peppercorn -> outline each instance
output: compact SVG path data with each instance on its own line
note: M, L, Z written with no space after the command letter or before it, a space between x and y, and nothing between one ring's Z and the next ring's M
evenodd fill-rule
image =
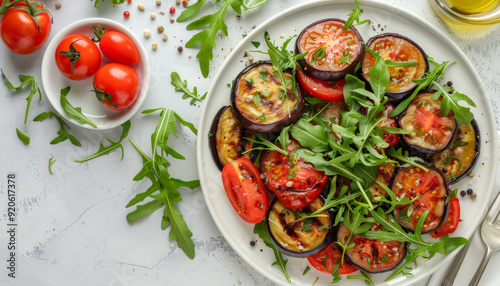
M256 242L254 241L250 241L250 244L252 247L256 245Z
M60 9L62 5L60 2L56 2L55 4L55 8L58 9Z
M453 84L451 81L448 81L447 84L450 88Z
M468 189L467 192L468 195L470 195L474 192L473 191L472 189Z
M180 54L183 50L183 47L181 46L180 45L177 49Z
M474 192L470 195L471 199L475 199L477 196L478 195Z
M164 32L164 27L160 25L157 27L157 32L160 33L160 34Z
M462 190L460 193L460 195L461 197L465 197L466 195L466 191Z

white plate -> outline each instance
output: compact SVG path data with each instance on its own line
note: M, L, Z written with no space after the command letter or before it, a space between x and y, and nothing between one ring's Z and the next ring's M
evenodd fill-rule
M268 31L273 39L280 44L286 39L280 39L280 33L288 36L297 34L310 23L325 18L341 18L346 19L353 7L353 1L349 0L332 1L324 0L296 6L277 15L259 26L238 45L225 62L214 79L203 107L199 127L197 153L198 159L198 170L204 196L210 212L221 233L236 252L253 268L278 284L289 285L284 277L280 268L272 265L275 260L272 250L266 247L253 232L253 226L243 221L233 209L223 190L220 172L212 160L207 136L213 117L222 105L230 105L229 96L230 90L227 86L245 66L240 60L246 50L256 50L250 41L259 41L262 49L266 49L263 37L264 31ZM431 56L439 62L445 60L456 60L446 71L445 81L452 80L456 89L470 96L479 107L473 111L481 130L481 154L475 170L476 175L473 179L465 178L453 187L461 190L471 188L479 195L475 200L468 198L461 199L462 213L461 217L463 221L453 236L471 237L485 210L493 186L497 159L497 137L495 121L488 96L480 78L467 58L448 37L422 19L404 10L374 1L362 1L363 14L361 19L371 19L374 23L376 31L369 25L356 26L365 41L379 32L392 32L399 33L410 38L416 42ZM450 255L439 255L428 261L422 260L412 272L413 276L399 276L388 282L383 282L391 273L371 275L376 285L407 285L415 282L430 274L453 257L456 251ZM308 263L306 259L289 258L287 269L294 285L312 285L319 276L315 285L331 285L332 276L312 269L304 276L302 274ZM366 285L361 280L348 280L344 278L341 285ZM254 53L255 60L266 59L261 54ZM255 247L250 246L250 240L259 240Z
M45 52L42 64L42 83L47 97L54 108L62 117L74 124L86 128L95 129L93 126L81 123L66 115L60 104L60 90L70 85L71 89L67 97L69 101L73 106L82 108L82 113L97 125L97 129L103 130L119 126L128 120L138 111L146 97L149 86L150 76L150 72L149 59L144 48L137 37L128 29L120 23L112 20L101 18L91 18L78 21L71 24L63 29L52 39ZM60 42L66 37L72 34L82 34L92 36L93 32L92 26L100 25L109 30L119 31L127 36L133 41L137 48L141 58L140 63L132 66L138 74L141 82L140 92L136 101L130 108L119 111L110 109L100 102L93 91L92 76L88 79L80 81L71 80L62 75L58 69L54 59L55 51ZM102 56L102 65L110 62L103 54Z

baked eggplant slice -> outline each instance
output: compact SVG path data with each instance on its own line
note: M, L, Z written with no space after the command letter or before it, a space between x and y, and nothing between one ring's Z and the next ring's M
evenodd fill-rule
M447 216L449 204L446 204L446 199L449 193L449 186L447 181L443 174L438 170L432 167L426 166L428 173L418 167L414 166L410 166L398 170L392 183L391 189L397 198L401 199L405 197L411 200L416 199L412 203L404 205L397 205L393 212L394 216L400 225L410 231L414 231L419 220L425 211L429 211L421 230L422 233L428 233L438 228L445 220Z
M400 137L403 144L409 151L414 151L417 155L422 156L440 153L450 146L455 137L458 127L452 109L447 115L443 116L441 112L441 107L442 99L441 97L436 100L431 99L436 90L427 90L418 94L410 103L408 107L398 118L398 124L401 129L415 132L412 134L405 134Z
M421 78L428 70L429 66L427 56L420 46L410 39L395 33L387 33L375 36L370 39L367 44L368 48L374 51L387 60L391 60L397 62L403 62L408 61L415 62L419 65L410 67L393 67L389 68L390 80L386 93L388 97L389 102L399 102L406 98L414 91L418 84L411 80ZM369 51L366 51L362 62L361 75L365 82L369 83L369 70L374 66L376 59Z
M324 199L319 197L305 207L298 210L291 210L278 200L275 199L268 211L266 222L267 222L267 230L273 244L283 253L289 256L296 257L307 257L316 254L326 248L333 241L333 232L331 227L333 216L328 210L322 211L321 216L305 219L301 219L300 214L306 215L310 214L324 206Z
M281 88L281 80L274 74L274 70L271 63L262 61L253 64L244 69L235 79L231 92L231 105L235 116L243 127L256 132L263 133L269 133L277 131L295 122L301 114L304 107L304 100L302 90L299 84L296 85L298 96L295 95L290 85L285 95ZM284 72L287 82L292 77L292 73Z
M433 165L436 168L442 171L450 184L455 183L470 173L474 167L478 159L480 151L480 130L474 118L468 125L459 125L456 137L451 146L440 153L430 156L429 160Z
M358 31L352 25L348 30L343 31L345 21L340 19L324 19L308 25L299 35L296 42L296 53L299 54L306 52L308 53L301 62L304 72L308 75L323 81L337 81L344 78L348 74L353 74L358 64L363 58L365 49L363 44L363 40Z
M260 161L260 171L265 177L265 183L268 189L273 192L276 196L287 208L294 209L299 209L306 206L320 196L328 181L328 176L323 172L316 170L313 165L304 161L294 150L297 148L302 148L300 144L290 136L291 142L287 147L288 156L276 151L263 151Z
M254 150L246 153L243 152L250 150L254 147L254 143L243 138L254 138L253 134L241 126L235 117L230 106L224 106L219 111L214 118L211 126L210 133L212 134L209 138L209 145L214 162L221 171L225 164L233 162L237 159L242 156L246 157L252 161L254 161L258 155L258 151Z
M378 240L365 238L359 234L351 235L351 231L342 223L337 231L336 240L343 245L354 243L354 247L346 249L346 256L351 265L361 270L371 273L378 273L391 270L398 266L404 259L406 252L406 242L392 241L382 242ZM373 224L371 230L376 232L379 228L378 224Z

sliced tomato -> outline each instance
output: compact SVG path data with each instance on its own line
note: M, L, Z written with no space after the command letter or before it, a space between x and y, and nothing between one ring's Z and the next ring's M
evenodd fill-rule
M460 206L459 199L457 198L452 198L450 201L449 212L448 210L448 215L443 225L436 230L430 233L433 238L438 238L443 236L446 234L452 234L457 228L460 221Z
M383 111L378 115L380 118L381 114L386 115L386 119L379 123L379 126L381 126L397 128L397 122L396 117L389 117L389 115L395 107L392 103L385 103L386 109ZM384 141L390 145L390 146L398 144L400 138L398 134L396 134L390 133L384 130L383 131L383 137Z
M307 259L312 266L318 270L325 273L332 274L333 270L333 266L339 264L341 259L342 254L337 248L334 241L322 251L314 255L307 257ZM356 268L344 261L344 263L339 266L338 273L341 275L349 274L358 270Z
M345 79L333 82L323 81L307 75L299 69L297 69L297 73L299 81L304 90L309 94L313 96L322 100L329 101L344 101L343 88L345 83Z
M307 163L294 152L295 148L301 148L300 144L291 137L291 142L287 147L288 155L284 155L276 151L267 151L261 156L260 167L261 173L266 174L266 184L269 190L273 191L278 199L287 207L291 209L299 209L305 207L319 196L323 190L328 180L328 176L321 172L316 170L312 164Z
M222 171L222 179L224 188L232 206L241 218L247 222L252 223L257 223L263 220L266 215L269 205L269 197L268 192L263 181L260 177L260 173L256 166L248 159L244 157L240 157L234 162L226 164Z

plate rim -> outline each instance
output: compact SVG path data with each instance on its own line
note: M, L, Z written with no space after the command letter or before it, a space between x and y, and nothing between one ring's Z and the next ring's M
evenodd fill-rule
M95 130L108 130L120 126L135 115L139 111L147 96L149 88L151 71L150 70L150 60L144 47L137 36L130 31L126 26L114 20L98 17L92 17L75 21L62 29L52 38L44 52L41 67L42 86L46 97L49 101L53 108L61 117L75 125L86 129ZM57 95L49 95L46 89L46 83L51 82L50 78L49 64L52 59L55 50L59 42L65 37L69 35L71 31L81 27L90 25L93 24L99 24L112 26L123 33L133 41L139 52L144 73L142 77L139 95L135 103L127 109L122 111L125 114L118 119L109 121L111 124L101 125L94 122L97 126L97 129L89 124L79 122L65 113L61 106Z
M360 0L360 6L376 6L381 9L384 8L391 11L398 12L406 17L410 17L414 21L418 22L421 26L435 33L443 39L443 41L459 52L462 58L460 62L473 71L474 80L481 83L479 87L482 94L489 103L485 107L485 116L491 123L493 128L497 131L497 125L494 117L489 95L479 75L469 59L455 42L447 35L422 17L400 7L375 0ZM254 30L250 32L246 38L239 42L232 52L220 66L209 88L206 102L217 95L212 96L215 84L219 82L223 71L232 61L240 47L245 45L257 34L262 34L265 29L281 18L305 8L312 8L315 6L352 4L351 0L337 0L334 2L330 0L317 0L304 3L289 8L275 15L257 26ZM266 270L258 265L253 264L236 245L229 237L228 232L220 226L220 222L214 219L215 207L207 202L207 206L214 222L226 241L237 254L248 264L255 270L268 279L281 285L293 285L287 283L285 278L278 280L268 274ZM410 277L406 276L404 280L395 282L399 285L406 285L409 283L415 283L427 277L439 269L439 266L445 265L448 262L463 248L459 247L452 252L444 255L440 262L430 271L425 272L419 271ZM201 156L203 145L199 142L204 142L206 138L201 132L209 105L205 103L202 108L198 127L197 144L197 165L198 173L202 175L204 167ZM486 201L488 202L491 198L494 182L493 180L487 180L486 185L487 193L483 194L487 196ZM209 197L204 188L207 184L203 176L199 175L201 188L206 202ZM495 170L498 160L498 152L495 152L489 156L489 162L492 163ZM490 137L493 145L498 147L498 143L497 132L491 132ZM485 209L475 225L478 226L487 209Z

